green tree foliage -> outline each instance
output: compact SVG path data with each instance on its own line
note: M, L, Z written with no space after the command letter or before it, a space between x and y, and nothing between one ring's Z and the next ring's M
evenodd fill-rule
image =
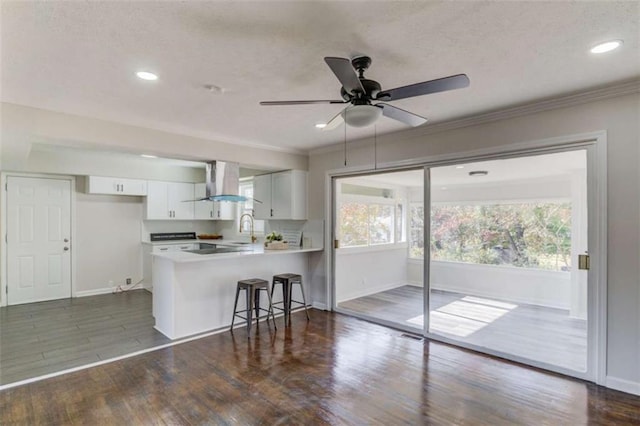
M509 265L518 267L537 268L555 270L569 270L571 266L570 261L571 239L571 207L569 203L538 203L532 204L486 205L437 205L432 207L431 228L431 259L484 264ZM422 238L419 234L423 217L422 207L414 206L411 211L411 225L412 239L411 254L415 257L422 257L423 251Z

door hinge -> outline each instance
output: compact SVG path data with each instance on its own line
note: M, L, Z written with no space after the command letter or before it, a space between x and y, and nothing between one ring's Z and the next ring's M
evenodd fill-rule
M339 240L337 239L335 239L334 242L334 248L336 249L340 248Z
M583 270L589 270L590 268L590 256L587 254L580 254L582 255L578 255L578 269Z

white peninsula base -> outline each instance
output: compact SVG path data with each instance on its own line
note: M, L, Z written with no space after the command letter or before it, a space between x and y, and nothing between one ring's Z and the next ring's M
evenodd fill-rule
M304 249L267 252L260 251L245 253L222 254L205 256L189 253L170 253L154 255L153 262L153 314L155 318L155 328L172 340L229 326L232 319L237 281L249 278L259 278L271 281L273 275L281 273L294 273L302 275L306 294L311 294L308 288L309 284L305 278L309 276L308 252L323 250L321 249ZM244 297L240 297L237 308L245 309ZM282 300L281 292L275 291L274 301Z

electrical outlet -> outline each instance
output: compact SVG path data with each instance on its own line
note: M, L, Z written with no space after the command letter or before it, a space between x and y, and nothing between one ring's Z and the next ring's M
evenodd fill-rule
M129 285L132 283L132 279L130 278L126 278L126 284Z

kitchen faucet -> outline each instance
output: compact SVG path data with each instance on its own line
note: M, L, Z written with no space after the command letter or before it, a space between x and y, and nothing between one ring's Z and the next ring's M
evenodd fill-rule
M254 234L254 220L252 215L248 213L244 213L246 214L241 215L239 223L239 232L242 233L243 227L243 219L248 216L248 220L250 224L250 228L251 240L252 243L256 243L257 239Z

